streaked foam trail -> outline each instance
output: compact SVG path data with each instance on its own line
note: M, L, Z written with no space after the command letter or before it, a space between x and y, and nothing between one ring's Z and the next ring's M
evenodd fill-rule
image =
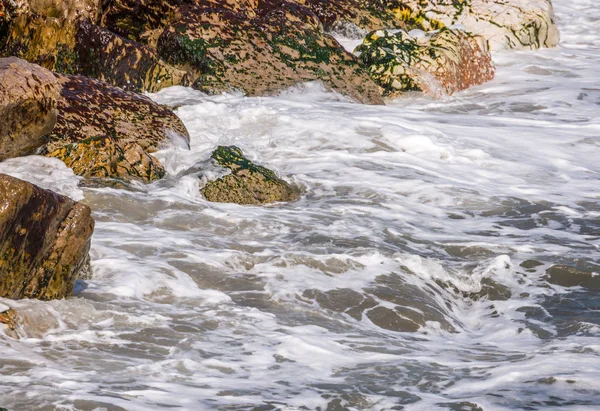
M315 84L305 84L271 98L246 98L240 95L209 96L177 86L152 96L162 103L174 105L192 134L192 151L179 147L156 153L170 173L165 180L128 189L77 187L80 179L55 160L32 157L1 162L0 171L30 180L91 204L97 223L91 254L95 278L77 284L77 298L49 303L1 301L19 309L28 322L24 329L29 337L18 340L0 334L6 355L0 360L1 406L16 409L54 408L63 409L267 409L468 409L545 408L589 409L599 405L599 298L595 289L569 289L547 283L544 272L553 263L569 264L585 271L599 271L600 205L598 150L600 91L596 72L600 58L600 32L594 29L600 13L590 0L556 4L564 44L558 49L497 54L498 77L492 82L437 102L412 94L383 107L360 106ZM304 189L298 203L251 207L205 202L198 193L204 178L220 173L209 165L210 151L219 144L237 144L256 162L271 167Z

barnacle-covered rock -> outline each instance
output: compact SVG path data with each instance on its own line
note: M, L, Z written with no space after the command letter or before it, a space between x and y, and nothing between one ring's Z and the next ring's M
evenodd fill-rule
M15 299L32 298L47 300L67 297L72 294L74 282L87 262L91 236L94 226L89 207L66 197L38 187L30 183L6 175L0 174L0 196L3 200L0 209L0 297Z
M209 181L201 191L205 198L210 201L243 204L263 204L277 202L297 201L300 191L281 179L271 170L253 163L245 157L240 149L234 146L220 146L212 153L212 158L219 166L229 169L232 173L213 181Z
M495 71L485 39L460 30L445 28L426 35L414 37L403 31L392 33L385 30L381 30L370 33L356 51L376 82L384 89L385 96L392 97L402 91L421 91L434 97L439 97L491 80Z

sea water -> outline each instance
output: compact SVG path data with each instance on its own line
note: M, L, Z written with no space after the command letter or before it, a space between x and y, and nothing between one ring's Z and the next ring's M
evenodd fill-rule
M165 410L406 410L595 409L600 406L600 299L596 274L600 269L600 11L593 0L554 1L562 39L557 49L495 52L497 75L493 81L437 101L411 92L383 107L355 104L315 83L298 86L275 97L211 96L177 86L151 96L174 107L191 133L191 151L175 145L156 154L169 172L165 179L152 184L108 187L83 181L57 160L33 156L0 162L1 171L89 203L96 221L91 250L92 279L78 281L74 299L48 302L1 300L17 309L27 321L20 331L0 333L0 406L13 410ZM304 193L298 202L257 207L206 202L198 192L206 181L221 175L208 159L216 145L237 145L254 161L273 169ZM547 269L556 264L573 267L591 277L588 287L565 287L548 282Z

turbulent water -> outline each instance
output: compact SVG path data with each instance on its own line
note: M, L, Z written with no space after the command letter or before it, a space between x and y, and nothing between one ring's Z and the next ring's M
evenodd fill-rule
M74 299L47 303L2 301L20 309L29 322L17 336L0 331L0 406L10 409L243 410L360 410L591 409L600 406L600 297L597 277L600 267L600 10L593 0L554 1L562 42L556 49L496 53L496 80L439 101L410 93L382 108L355 104L312 83L271 98L248 98L237 95L210 97L186 88L171 88L151 97L174 106L191 133L191 151L173 146L157 154L170 173L166 179L148 186L104 187L80 179L57 160L37 157L10 160L0 164L0 170L89 203L97 223L91 251L93 278L78 282ZM220 172L210 166L209 155L217 145L239 145L250 158L273 169L303 190L301 201L262 207L209 203L200 196L199 187ZM586 287L565 287L550 283L547 269L559 263L589 274ZM568 273L555 269L553 282L563 284Z

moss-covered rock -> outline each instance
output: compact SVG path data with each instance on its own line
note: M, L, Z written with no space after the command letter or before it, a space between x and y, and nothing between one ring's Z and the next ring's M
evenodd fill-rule
M381 29L370 33L356 51L376 82L383 88L386 96L392 97L403 91L421 91L434 97L439 97L491 80L495 71L485 39L460 30L445 28L421 37L413 37L403 30L393 33Z
M52 73L38 66L32 65L22 60L15 58L0 59L0 160L12 157L31 154L38 148L44 144L44 136L51 132L56 122L56 108L60 87L57 80Z
M0 196L3 200L3 206L0 210L0 297L15 299L32 298L47 300L67 297L72 294L74 284L79 272L87 262L90 239L94 226L89 207L65 197L12 177L0 174Z
M240 149L234 146L220 146L212 153L212 158L217 165L229 169L232 173L213 181L209 181L201 191L205 198L210 201L243 204L263 204L277 202L285 202L298 200L299 190L282 180L271 170L253 163L245 157Z
M139 180L148 182L161 178L164 174L164 168L149 154L171 144L171 138L189 145L189 135L182 121L168 108L158 104L143 95L122 90L101 81L79 76L55 74L43 68L16 58L0 59L0 82L0 160L35 153L60 158L79 175L91 177L110 177Z
M320 80L327 86L360 102L378 104L382 103L380 91L353 55L347 52L331 37L323 33L320 22L308 8L290 0L263 0L254 8L227 8L227 2L219 6L210 2L200 1L200 5L186 5L181 8L177 18L164 30L158 41L158 54L170 64L187 71L189 79L196 79L193 86L200 90L213 93L233 89L241 90L250 95L266 95L278 92L299 82Z

